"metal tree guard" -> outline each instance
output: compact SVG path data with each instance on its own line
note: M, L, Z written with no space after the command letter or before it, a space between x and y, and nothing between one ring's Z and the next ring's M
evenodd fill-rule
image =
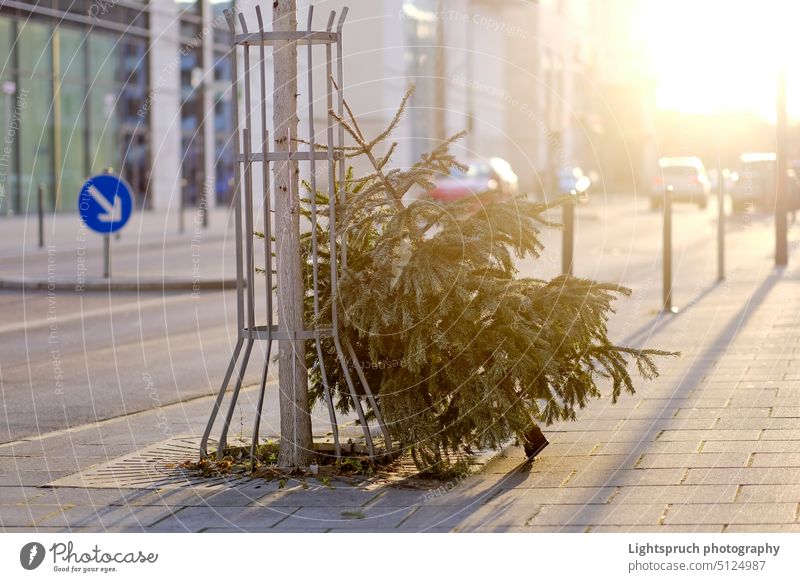
M312 31L313 6L309 7L307 31L264 31L261 9L256 6L258 32L249 32L243 13L238 15L242 32L237 34L234 14L226 9L225 14L231 32L232 46L231 52L235 165L234 211L235 217L238 338L200 444L201 457L207 457L208 441L244 346L243 354L218 443L217 458L221 459L226 445L227 435L255 341L267 341L251 447L251 459L254 464L273 340L314 340L333 437L336 457L341 458L341 447L335 409L323 358L322 338L331 338L356 412L363 430L370 460L375 460L376 453L372 435L348 365L349 358L384 437L386 453L392 453L391 438L357 356L347 337L340 340L338 302L332 300L331 321L326 325L320 325L319 272L316 195L317 190L316 171L318 162L327 164L329 209L326 226L330 248L330 273L332 294L338 289L339 269L346 267L346 240L338 246L336 232L336 194L345 192L344 128L334 118L334 105L339 116L344 116L342 53L342 31L348 8L343 9L337 21L335 11L331 11L325 31ZM287 174L292 171L292 161L308 162L310 189L314 323L310 328L288 329L292 322L277 326L273 314L272 248L277 244L273 240L270 173L272 162L284 162ZM288 41L307 46L306 56L308 76L308 151L295 150L292 144L301 142L288 135L283 137L289 145L289 152L271 151L267 123L267 89L266 48ZM258 326L255 315L256 299L255 295L253 170L256 164L261 164L263 183L263 207L266 290L266 323ZM324 45L326 60L327 123L326 142L318 142L314 124L314 45ZM253 151L251 116L254 107L251 94L251 52L258 48L257 63L253 69L260 86L261 140L260 151ZM244 73L244 125L240 125L239 112L240 101L237 57L243 55ZM338 190L336 174L338 162Z

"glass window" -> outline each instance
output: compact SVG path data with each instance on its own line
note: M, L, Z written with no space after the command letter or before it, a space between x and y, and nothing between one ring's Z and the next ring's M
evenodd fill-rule
M0 214L5 214L13 211L16 188L15 154L17 135L16 123L12 124L15 103L16 87L14 80L11 46L13 30L12 22L8 19L0 17L0 98L2 102L0 106L0 149Z
M19 24L19 39L17 51L20 66L18 104L22 111L20 123L21 201L20 213L35 212L38 185L43 184L45 188L45 207L49 210L54 209L55 197L53 171L53 108L51 70L52 72L51 27L31 22Z
M57 209L70 211L75 209L79 192L86 178L87 143L85 130L87 106L87 96L84 84L86 78L85 55L86 39L82 32L61 26L56 33L55 40L59 55L58 66L58 108L56 135L59 161L56 192L57 198Z
M119 121L115 113L117 97L117 88L115 72L117 62L115 58L116 45L115 38L101 34L92 34L89 39L89 80L90 84L89 95L89 123L90 143L89 155L91 174L99 173L110 167L119 170L118 135Z

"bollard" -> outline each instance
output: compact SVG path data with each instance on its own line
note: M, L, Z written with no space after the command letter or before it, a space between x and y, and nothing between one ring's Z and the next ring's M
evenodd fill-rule
M724 247L725 239L725 209L724 186L724 173L721 167L718 173L718 213L717 236L718 281L723 281L725 278L725 251Z
M44 184L40 183L38 189L38 247L43 249L44 245Z
M103 238L104 242L104 248L103 277L107 279L111 277L111 256L110 258L111 250L111 236L106 234Z
M179 233L184 235L185 229L185 219L184 215L185 207L185 192L188 181L185 177L181 181L181 188L179 198Z
M672 193L673 189L672 186L668 186L665 191L664 195L663 214L663 311L673 313L677 312L672 305Z
M562 205L562 220L563 224L562 237L562 274L572 276L573 270L575 215L575 200L573 196L570 200L565 201Z
M571 197L562 204L562 219L563 223L562 240L562 274L571 276L573 273L574 257L575 235L575 218L576 206L579 200L586 200L588 197L588 191L591 185L591 181L588 177L583 175L579 168L573 170L573 175L580 175L570 193Z

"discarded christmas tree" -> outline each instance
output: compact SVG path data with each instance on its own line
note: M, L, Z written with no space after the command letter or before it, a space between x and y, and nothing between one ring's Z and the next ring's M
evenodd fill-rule
M339 289L332 293L328 272L328 242L324 225L329 200L317 193L320 289L325 310L321 317L329 322L330 301L339 302L341 333L354 345L393 437L409 450L420 469L443 469L448 452L499 446L513 436L521 437L534 426L575 419L577 410L601 394L601 384L608 381L614 401L624 392L635 392L629 366L634 363L644 380L658 375L653 358L670 352L616 346L608 337L607 321L617 297L631 292L622 286L563 276L547 281L518 276L514 259L541 256L540 228L550 226L543 217L549 206L520 198L502 200L489 191L459 202L443 204L426 197L409 200L408 193L431 191L434 179L462 167L448 150L460 134L446 141L405 170L389 166L396 144L387 143L408 104L408 92L388 129L369 141L348 107L346 118L336 118L356 144L346 149L346 156L366 158L373 171L364 177L346 176L344 191L336 192L340 236L347 240L347 267L342 270ZM337 407L343 413L353 405L333 347L327 344L323 353ZM323 391L316 349L306 349L312 399L322 399ZM311 278L309 232L301 242L307 278ZM307 317L313 317L312 298L307 298ZM310 213L310 200L306 197L304 211Z

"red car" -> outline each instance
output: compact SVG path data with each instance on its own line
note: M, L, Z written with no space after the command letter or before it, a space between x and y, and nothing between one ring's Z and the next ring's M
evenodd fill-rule
M518 178L511 168L510 164L501 158L492 158L487 162L478 162L469 164L466 172L454 169L449 175L435 180L435 189L430 192L431 197L442 202L451 202L487 192L494 192L502 199L506 199L518 193Z

